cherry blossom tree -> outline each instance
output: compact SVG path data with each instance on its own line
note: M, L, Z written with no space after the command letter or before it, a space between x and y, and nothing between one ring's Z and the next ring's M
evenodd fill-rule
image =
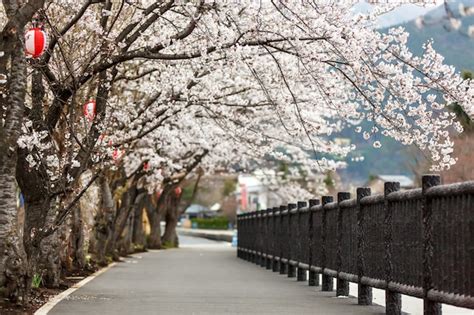
M2 85L6 85L1 107L2 159L0 178L1 196L0 219L9 223L0 233L0 244L11 244L20 251L25 246L26 256L0 253L0 284L19 288L20 278L5 278L11 269L4 262L9 259L31 274L39 264L54 269L42 260L57 250L57 232L70 216L81 197L98 179L102 192L101 212L107 226L109 212L115 217L114 228L103 237L115 245L135 206L140 208L144 191L153 192L159 189L170 191L199 165L208 172L237 163L248 165L269 155L276 159L296 163L304 172L333 170L340 165L329 158L315 158L318 154L345 156L354 146L341 146L330 140L331 135L349 125L369 141L379 133L407 144L414 144L427 150L435 162L433 170L448 169L454 162L449 132L453 125L459 132L463 128L444 107L445 102L458 102L472 118L474 89L472 81L462 79L427 42L422 56L414 56L406 46L408 34L398 27L383 35L374 29L376 16L390 8L384 5L370 15L353 15L351 2L334 3L273 1L134 1L86 0L77 5L77 0L12 2L4 0L5 33L9 39L0 49ZM21 34L35 14L51 37L46 51L41 58L27 61L23 55ZM23 242L11 234L15 213L14 181L15 177L25 197L27 212ZM127 188L120 198L127 207L117 209L112 194L121 187ZM82 105L94 99L97 112L84 118ZM359 125L363 120L373 122L371 130L363 130ZM81 174L91 173L87 182L81 184Z

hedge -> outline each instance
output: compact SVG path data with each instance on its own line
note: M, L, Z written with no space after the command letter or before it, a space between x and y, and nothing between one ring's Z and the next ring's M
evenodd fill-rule
M196 228L205 229L212 229L227 230L228 228L229 220L225 217L215 217L213 218L195 218L191 219L192 224L193 222L193 227L197 224Z

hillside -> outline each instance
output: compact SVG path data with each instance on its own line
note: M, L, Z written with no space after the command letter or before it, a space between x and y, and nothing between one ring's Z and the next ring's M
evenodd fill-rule
M444 9L441 7L431 11L424 17L426 21L432 21L433 23L422 28L418 28L413 21L399 25L403 27L410 33L409 42L409 46L414 53L418 55L422 53L422 44L432 38L434 42L433 47L445 57L445 63L455 66L458 71L474 69L474 38L469 38L465 33L467 30L467 25L474 25L474 16L466 17L462 18L462 27L460 31L448 31L446 28L446 21L434 23L435 21L439 21L440 16L444 16ZM382 147L378 149L373 148L371 144L362 139L362 135L354 133L352 129L347 129L337 136L340 137L349 138L357 147L357 151L347 159L348 164L348 168L340 172L345 182L355 182L364 183L371 174L410 174L409 163L410 159L406 147L393 140L381 136L378 140L382 142ZM467 5L474 5L474 0L467 0L461 1L452 1L452 8L456 10L461 2ZM364 161L360 162L352 162L351 157L364 155ZM388 29L382 29L383 33Z
M469 25L474 25L474 16L462 17L462 25L459 31L449 31L447 21L436 23L445 11L441 6L427 14L424 18L428 24L421 28L417 28L414 21L409 22L401 25L410 33L409 41L409 45L413 52L417 54L422 54L422 44L428 40L433 39L433 45L436 50L445 57L445 63L454 65L459 71L466 69L470 70L474 69L474 38L469 38L467 35ZM474 0L467 0L461 1L452 1L451 7L455 10L455 14L459 13L458 8L460 3L467 5L474 5Z

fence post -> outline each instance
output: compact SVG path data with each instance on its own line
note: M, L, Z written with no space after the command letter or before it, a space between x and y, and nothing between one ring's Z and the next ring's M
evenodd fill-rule
M400 190L400 183L396 182L386 182L384 185L384 210L385 214L384 223L385 262L385 267L387 287L392 280L393 265L392 264L392 231L393 227L392 218L392 209L390 203L387 198L390 193L395 192ZM401 294L391 291L387 288L385 292L386 310L386 315L401 315Z
M287 265L289 264L285 264L282 260L283 256L283 252L284 251L280 250L280 256L279 254L280 260L279 273L282 274L286 274L287 272ZM282 228L283 224L283 213L281 213L287 209L287 207L285 206L280 206L280 228ZM281 239L283 242L286 241L284 235L282 235ZM281 233L287 233L287 231L278 231ZM282 245L279 246L282 247Z
M249 248L249 262L254 262L255 258L254 252L255 246L255 233L254 222L255 220L253 211L252 211L248 213L248 218L249 230L250 234L248 238Z
M423 197L422 208L423 236L423 276L424 298L424 315L441 315L442 311L441 304L428 300L428 293L433 287L432 277L433 269L432 271L433 253L433 241L432 237L433 232L432 211L432 201L425 195L427 190L428 189L434 186L440 185L442 179L437 175L424 175L422 178L422 193Z
M357 250L357 266L359 282L358 285L358 305L372 305L372 288L366 285L361 284L360 282L365 271L365 258L364 254L365 248L365 232L363 228L364 220L364 213L363 208L361 204L361 200L363 197L370 196L371 192L370 188L357 188L357 227L358 233Z
M247 248L247 252L245 255L245 259L249 262L253 261L252 260L252 253L250 252L252 249L252 245L250 242L251 235L252 231L251 212L247 212L245 215L245 238L245 247Z
M342 267L342 261L343 257L342 248L342 235L343 230L342 219L342 210L340 204L342 201L350 199L351 196L349 192L339 192L337 195L338 208L337 211L337 233L338 237L337 242L337 253L336 264L337 268L338 276L336 283L336 296L349 296L349 282L345 280L339 278L339 273Z
M300 234L301 228L300 224L301 220L301 209L305 207L306 207L307 203L303 201L298 201L297 204L297 220L298 238L301 237L301 232ZM297 281L305 281L307 280L306 271L305 269L299 267L299 265L300 261L298 259L297 272ZM302 251L307 249L303 249L302 246L298 246L298 251L297 255L301 258ZM297 238L296 242L301 242L301 240Z
M255 234L254 239L255 243L254 248L255 246L254 252L255 250L255 256L254 263L257 265L259 265L260 255L259 255L260 231L260 211L256 210L255 212L254 210L254 232Z
M325 205L334 201L332 196L322 196L322 207L323 205L322 214L322 251L322 286L321 291L333 291L333 278L329 276L324 274L324 269L326 264L327 256L326 242L327 230L327 225Z
M240 224L238 227L241 231L241 233L239 233L238 243L239 245L242 249L241 258L245 260L247 260L247 244L245 243L247 231L246 230L246 214L244 213L241 214Z
M241 214L237 214L236 218L237 230L237 258L241 258L241 254L239 246L239 234L240 224L239 219L240 221Z
M266 211L266 218L265 222L266 230L266 266L265 266L267 270L271 270L272 268L273 254L271 249L272 245L272 225L272 220L273 216L271 216L272 212L272 208L268 208ZM271 253L272 258L270 259L269 257Z
M292 231L292 221L294 221L294 217L292 220L293 215L289 212L291 211L297 207L297 205L293 203L289 203L291 204L288 204L288 265L287 263L288 272L287 277L292 278L296 276L296 267L291 264L289 260L292 260L292 252L294 252L292 244L294 244L296 240L294 238L294 231Z
M257 261L256 248L257 250L257 215L256 211L252 211L250 217L252 233L251 241L252 245L252 255L251 262L254 263Z
M274 207L272 210L273 214L272 219L272 253L273 257L272 262L272 270L273 272L277 272L279 271L280 263L281 262L277 261L275 257L279 255L277 252L276 248L277 248L276 244L278 243L278 239L277 236L280 231L277 231L276 224L276 220L278 219L279 221L279 215L277 219L276 213L280 210L279 209L278 207Z
M309 231L309 274L308 285L311 286L319 286L319 274L311 270L311 263L313 259L314 234L313 219L313 212L311 208L315 206L319 205L320 201L317 199L310 199L309 202L309 225L308 223Z
M260 246L259 251L260 249L260 267L261 267L265 268L266 264L266 247L267 239L266 232L267 228L266 223L266 209L259 210L260 214L260 225L259 223L260 229L260 233L259 231L260 239L260 243L259 241Z

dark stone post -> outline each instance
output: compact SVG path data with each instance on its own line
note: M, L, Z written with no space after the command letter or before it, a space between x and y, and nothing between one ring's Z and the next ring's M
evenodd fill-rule
M310 286L319 286L319 274L313 271L311 271L311 263L313 259L314 236L313 217L313 212L311 208L315 206L319 205L320 201L317 199L310 199L309 202L309 217L308 215L309 221L309 268L310 266L308 284Z
M273 272L277 272L279 271L280 263L281 262L277 261L275 257L280 254L276 251L278 240L278 234L281 231L277 231L276 226L276 222L281 218L278 216L276 216L276 214L279 210L279 208L275 206L272 210L273 214L272 219L273 228L272 229L273 234L272 237L273 239L272 243L273 253L272 266L272 270Z
M301 227L300 225L301 219L301 215L300 210L305 207L306 207L307 203L303 201L299 201L297 204L297 210L298 208L297 216L298 220L297 223L298 235L300 238L301 234L299 231L301 231ZM298 267L297 268L297 281L305 281L307 280L306 271L305 269ZM298 246L298 252L297 254L300 258L302 253L301 251L305 250L309 250L305 248L302 248L302 246ZM301 240L297 238L296 242L301 242Z
M288 262L287 266L288 270L288 278L292 278L296 276L296 267L291 264L290 265L290 260L292 260L294 251L294 247L293 245L297 241L299 240L295 239L295 234L292 228L292 222L294 222L294 215L289 212L297 207L297 205L293 203L289 203L291 204L288 204L288 251L289 249L288 258Z
M433 257L433 240L432 238L433 234L432 211L432 202L430 198L426 196L426 191L430 188L441 184L441 178L437 175L424 175L422 178L422 189L423 201L422 205L423 239L423 276L424 298L424 315L441 315L442 311L441 304L428 300L428 292L433 288L432 275L433 271L432 267Z
M283 255L283 251L281 250L279 254L280 260L279 273L282 274L286 274L287 272L287 264L286 264L282 261ZM280 228L282 228L283 224L283 216L284 218L283 212L288 208L285 206L280 206ZM281 238L279 239L283 242L287 241L285 236L286 236L288 231L279 231L279 233L283 234ZM280 247L282 248L282 246L280 243ZM288 214L289 213L285 214L288 215Z
M392 218L392 209L390 203L387 198L390 193L395 192L400 190L400 183L396 182L386 182L384 185L384 208L385 214L384 223L385 227L384 232L385 254L385 266L387 286L392 280L392 274L393 270L392 259L392 252L391 248L392 242L392 231L393 227ZM386 289L385 293L386 307L386 315L401 315L401 294Z
M322 215L322 231L323 229L322 236L322 266L321 266L323 270L322 279L322 286L321 290L324 291L332 291L333 289L333 278L329 276L324 274L324 269L326 264L327 256L326 248L327 244L326 245L327 228L326 211L324 208L325 205L334 201L332 196L323 196L322 199L323 212Z
M338 237L337 244L337 254L336 263L338 275L342 267L343 254L342 251L342 231L343 233L342 210L340 204L342 201L350 199L351 196L349 192L339 192L337 195L338 208L337 211L337 233ZM349 282L338 277L336 284L336 296L349 296Z
M360 283L365 270L365 232L363 228L364 222L364 214L363 207L360 202L363 197L370 196L371 192L370 188L357 188L357 228L358 232L357 251L357 267L359 280L358 289L358 305L372 305L372 288L366 285Z

